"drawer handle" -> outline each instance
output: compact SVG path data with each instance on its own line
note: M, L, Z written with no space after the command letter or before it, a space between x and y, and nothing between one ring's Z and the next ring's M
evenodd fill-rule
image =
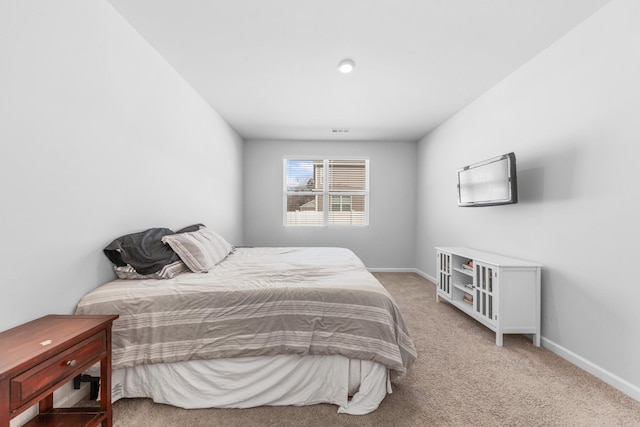
M76 361L75 359L71 360L68 360L66 363L66 365L71 367L75 366L77 362Z

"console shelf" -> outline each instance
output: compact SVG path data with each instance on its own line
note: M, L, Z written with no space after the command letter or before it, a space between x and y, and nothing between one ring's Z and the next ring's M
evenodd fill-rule
M496 333L496 345L503 346L503 334L531 334L534 346L540 346L540 307L541 265L530 262L462 247L436 247L437 259L436 299L448 302L475 319Z

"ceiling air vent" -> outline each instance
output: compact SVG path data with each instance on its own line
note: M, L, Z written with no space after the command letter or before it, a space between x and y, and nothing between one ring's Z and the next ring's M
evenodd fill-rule
M334 134L345 134L350 133L351 129L349 128L331 128L331 133Z

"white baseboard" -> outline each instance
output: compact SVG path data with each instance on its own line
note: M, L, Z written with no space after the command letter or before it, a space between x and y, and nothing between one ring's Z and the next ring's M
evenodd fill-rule
M635 400L640 402L640 387L633 384L608 371L573 352L544 337L541 337L541 345L564 359L581 368L608 384L629 396Z
M435 284L435 278L428 275L420 270L416 268L368 268L369 271L373 273L378 272L389 272L393 273L394 272L413 273L417 274Z
M413 269L415 270L414 272L419 275L428 280L434 284L436 283L436 279L433 277L422 271L418 269Z
M54 407L72 407L89 395L89 383L81 383L81 387L77 390L73 388L73 383L72 381L57 389L54 393ZM17 427L24 424L38 413L37 408L36 404L18 416L11 420L10 427Z
M375 268L366 268L371 272L387 272L391 273L400 272L400 273L413 272L416 270L412 268L377 268L373 267Z

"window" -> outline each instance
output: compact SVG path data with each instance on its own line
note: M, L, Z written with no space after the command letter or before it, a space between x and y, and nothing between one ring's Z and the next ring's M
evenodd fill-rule
M350 212L352 203L352 196L345 196L339 195L341 196L331 196L331 203L330 212Z
M365 159L322 159L284 158L284 195L283 199L284 221L284 226L316 226L337 225L360 226L368 225L369 171L369 161Z

